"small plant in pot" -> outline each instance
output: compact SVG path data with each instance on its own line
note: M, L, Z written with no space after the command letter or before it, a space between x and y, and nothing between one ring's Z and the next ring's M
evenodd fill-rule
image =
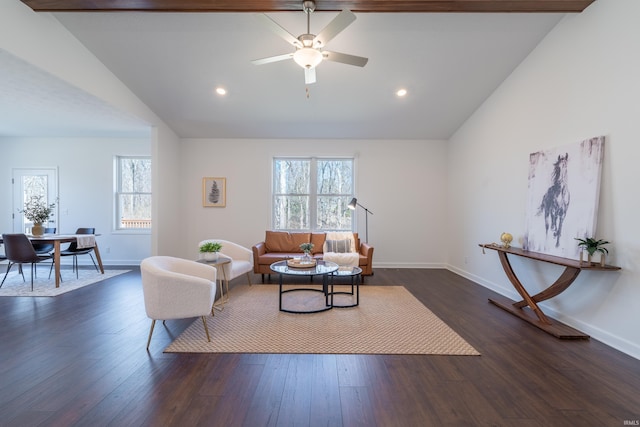
M43 224L47 223L53 215L56 203L49 204L45 203L42 196L32 196L25 204L24 210L19 210L20 213L23 213L25 218L33 223L33 226L31 232L33 236L41 236L44 232L44 228Z
M578 246L588 253L588 263L591 263L591 259L593 255L597 252L601 252L601 265L604 265L605 257L608 253L608 249L603 246L611 242L602 239L596 240L595 238L589 237L584 239L576 238L578 242ZM582 262L583 251L580 254L580 261Z
M303 261L305 261L310 262L312 259L311 254L310 256L312 249L313 251L314 244L309 242L310 243L303 243L299 245L300 249L304 252Z
M199 246L199 252L203 254L205 260L210 261L215 261L218 257L218 252L222 249L222 244L217 242L206 242Z

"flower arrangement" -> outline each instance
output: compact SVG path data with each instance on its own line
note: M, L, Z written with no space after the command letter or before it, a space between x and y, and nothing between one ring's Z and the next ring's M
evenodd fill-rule
M222 249L222 244L218 242L204 242L199 248L199 252L204 253L218 252Z
M56 204L55 202L48 205L42 200L44 196L32 196L29 201L26 202L23 210L19 210L27 219L35 224L41 224L46 223L50 219L53 214Z
M307 254L309 254L312 250L314 248L314 244L309 242L310 243L303 243L299 245L300 249Z

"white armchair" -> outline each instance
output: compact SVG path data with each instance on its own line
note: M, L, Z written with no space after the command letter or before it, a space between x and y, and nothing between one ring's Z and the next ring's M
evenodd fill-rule
M227 292L228 290L228 282L237 277L243 274L246 274L249 285L251 285L251 274L253 271L253 254L251 250L230 241L217 239L207 239L199 243L199 246L207 242L218 242L222 244L222 248L220 254L231 258L231 263L225 264L222 266L223 270L223 277L227 283Z
M211 313L216 294L216 268L190 260L166 256L153 256L143 260L140 265L146 314L152 321L147 344L148 350L156 320L163 320L178 319L201 316L208 341L210 341L206 320L206 316Z

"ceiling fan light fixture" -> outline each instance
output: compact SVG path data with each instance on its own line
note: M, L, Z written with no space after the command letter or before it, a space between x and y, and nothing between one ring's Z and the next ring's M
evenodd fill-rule
M294 53L293 58L295 62L299 65L304 68L313 68L320 64L323 58L322 54L319 50L312 48L308 47L304 47L299 49Z

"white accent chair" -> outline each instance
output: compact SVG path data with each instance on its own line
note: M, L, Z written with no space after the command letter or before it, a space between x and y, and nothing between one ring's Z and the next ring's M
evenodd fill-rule
M216 294L216 277L217 271L215 267L184 259L167 256L153 256L143 260L140 265L146 314L152 321L147 344L148 351L156 320L163 320L180 319L201 316L208 341L211 342L206 321L206 316L213 313L212 309Z
M254 260L253 262L253 254L251 250L235 243L230 241L218 239L208 239L200 242L198 247L207 242L219 242L222 246L220 253L221 254L231 259L231 263L225 264L222 266L223 270L223 274L222 276L226 282L227 291L228 293L228 282L243 274L246 274L249 285L252 285L251 280L251 274L253 271Z

